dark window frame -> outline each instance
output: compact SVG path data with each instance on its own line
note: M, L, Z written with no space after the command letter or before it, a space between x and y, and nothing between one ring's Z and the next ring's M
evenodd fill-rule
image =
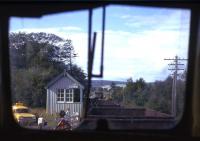
M163 140L180 140L177 138L187 139L191 139L192 125L192 100L193 88L194 84L193 82L194 78L193 74L195 66L195 62L197 46L198 39L199 35L198 36L200 14L200 10L198 10L198 4L194 3L190 3L186 2L182 4L179 4L171 2L166 3L156 2L124 2L126 3L118 2L114 2L114 4L120 4L144 6L168 7L181 8L187 8L191 9L190 37L189 40L189 51L188 72L186 86L186 92L185 109L181 120L174 129L166 130L142 130L126 131L112 132L114 131L106 132L99 132L97 133L95 131L87 132L70 133L68 134L60 132L48 131L37 131L25 129L20 127L15 121L12 115L12 104L11 100L10 79L9 57L8 40L9 17L14 16L20 16L35 17L40 16L44 14L50 14L52 13L77 10L95 8L103 5L113 3L111 2L85 4L84 2L82 6L79 6L75 3L55 3L53 2L49 4L43 3L27 3L25 2L20 4L16 3L3 3L0 7L0 56L1 66L0 73L1 83L0 87L1 87L0 103L2 104L0 108L1 116L0 120L2 133L8 133L4 135L11 135L16 137L21 136L21 137L35 134L36 136L31 139L43 140L50 139L53 137L56 141L56 137L61 140L65 140L66 138L75 140L84 137L85 140L93 138L99 138L109 140L115 138L122 137L124 141L130 137L132 138L145 140L149 139L149 134L152 139ZM13 9L10 11L6 10L8 9ZM90 88L90 81L88 86ZM96 133L96 134L89 134L91 133ZM10 139L10 136L6 139ZM20 135L17 133L21 133ZM111 134L115 136L111 136ZM76 136L79 135L79 137Z

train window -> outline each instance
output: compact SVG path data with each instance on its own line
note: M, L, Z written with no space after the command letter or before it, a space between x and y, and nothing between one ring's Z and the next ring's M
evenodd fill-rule
M69 130L94 129L97 119L105 119L108 123L108 127L113 130L152 129L166 129L173 128L180 121L184 107L185 81L186 83L189 36L190 10L186 9L162 8L131 6L122 6L112 5L106 7L104 66L103 76L101 79L93 78L91 82L91 86L86 117L84 119L83 112L85 108L84 101L87 95L88 73L87 69L88 57L88 12L84 11L80 12L71 12L46 16L36 19L28 18L10 17L10 23L9 40L11 76L11 85L13 108L13 115L18 123L23 127L34 129ZM101 60L102 22L102 8L93 10L92 31L96 33L96 44L94 56L93 74L99 73L99 67ZM27 109L28 113L15 113L14 111L21 109Z
M12 98L13 108L23 112L13 112L14 117L16 120L22 127L34 129L51 129L59 130L64 128L73 129L79 125L83 110L83 100L86 86L87 58L87 45L88 33L87 29L88 23L87 19L88 13L87 11L82 11L78 12L69 12L44 16L40 18L29 18L11 17L10 21L9 40L10 58L12 93ZM63 125L63 118L68 116L67 125ZM20 109L30 109L29 112L24 112Z
M188 47L189 35L190 10L184 9L176 9L145 7L118 6L108 6L106 9L106 19L105 42L104 75L102 79L93 78L92 83L92 87L90 95L91 102L88 114L88 119L96 119L100 118L107 119L109 128L112 129L122 130L143 129L168 129L174 127L180 120L183 112L184 104L184 99L187 70ZM97 52L94 59L93 74L98 73L99 67L100 57ZM100 47L100 43L98 43L100 36L97 31L97 36L96 53ZM102 28L97 28L94 30L98 31ZM93 23L96 25L97 21Z

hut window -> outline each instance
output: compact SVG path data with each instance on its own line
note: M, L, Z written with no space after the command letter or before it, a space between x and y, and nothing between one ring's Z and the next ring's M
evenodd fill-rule
M80 102L80 89L74 89L74 102Z
M64 102L64 89L58 89L57 92L57 101L60 102Z
M73 102L73 89L66 89L65 92L65 102Z

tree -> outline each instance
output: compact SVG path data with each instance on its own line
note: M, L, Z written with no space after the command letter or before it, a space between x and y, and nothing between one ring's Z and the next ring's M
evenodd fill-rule
M78 66L76 64L72 64L71 68L68 67L67 66L66 71L71 74L74 78L86 87L86 75L82 69Z
M132 79L133 78L129 78L126 83L126 86L124 90L124 100L126 103L130 101L132 98L135 87L134 88L134 83Z
M135 91L141 91L145 89L146 83L143 78L138 78L140 79L136 80L135 84L134 82Z
M128 104L132 103L132 105L140 106L144 106L147 101L147 95L146 95L147 93L145 92L146 86L147 85L143 78L141 78L137 80L135 81L137 82L133 82L132 78L129 78L127 81L126 86L123 92L124 98L124 103L125 105Z
M116 85L113 81L110 86L111 86L110 92L112 100L117 103L121 103L123 99L123 88L116 86Z
M48 82L54 77L65 70L69 71L67 67L69 64L72 58L71 54L75 52L71 40L65 40L53 34L41 33L22 33L12 33L9 35L10 49L11 73L12 89L13 101L21 101L25 103L30 106L38 107L45 106L46 98L46 92L45 87ZM70 64L73 71L72 74L80 83L84 84L86 76L82 69L75 64Z
M151 86L149 92L149 96L147 104L147 107L155 110L169 114L171 113L171 101L172 85L172 77L168 76L164 81L157 81L151 84Z
M181 74L180 75L180 80L185 81L186 81L187 74L187 70L183 70L185 71Z
M177 80L177 101L176 99L177 103L177 106L176 104L177 110L177 118L180 119L182 114L184 110L185 95L186 93L185 92L185 88L186 82L185 84L185 79L180 79L182 80ZM186 74L186 70L184 73Z
M111 96L111 99L114 100L115 100L116 94L116 89L115 91L116 87L116 85L113 81L110 86L111 87L109 91Z

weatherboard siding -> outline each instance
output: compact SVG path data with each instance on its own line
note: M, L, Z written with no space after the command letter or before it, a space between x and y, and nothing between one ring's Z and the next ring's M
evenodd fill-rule
M70 109L70 113L77 112L79 112L81 115L82 109L82 102L78 102L68 103L67 102L59 103L56 101L56 92L51 90L48 90L48 96L47 96L49 100L49 101L47 105L47 112L51 114L55 113L59 113L61 109L62 110L66 110L65 111L69 108Z
M47 109L46 107L47 113L53 114L58 113L62 110L67 111L65 110L69 109L71 115L73 112L77 112L81 115L82 115L82 111L83 103L82 99L83 97L83 91L79 86L80 92L80 102L75 102L71 103L63 102L64 103L57 102L56 97L57 88L58 89L65 89L74 88L74 87L78 88L78 84L74 82L70 79L67 77L62 77L56 82L50 86L47 90Z

